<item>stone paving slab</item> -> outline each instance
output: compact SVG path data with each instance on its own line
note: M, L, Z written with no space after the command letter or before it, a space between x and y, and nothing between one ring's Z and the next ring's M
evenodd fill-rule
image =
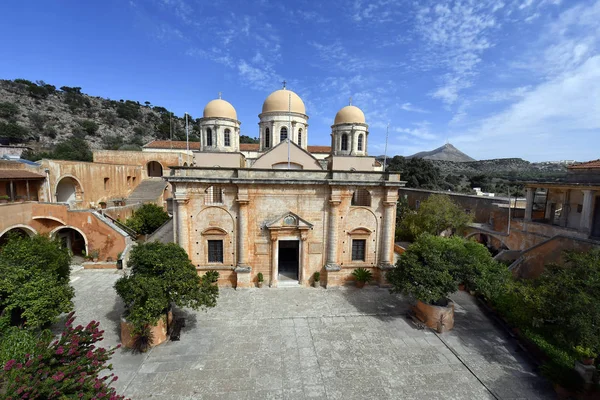
M186 319L186 327L182 329L180 341L164 343L145 354L135 354L123 349L117 351L112 360L118 379L115 386L119 393L134 399L466 399L547 399L556 398L547 382L534 373L513 342L481 312L471 297L462 292L452 296L457 305L454 330L439 337L430 331L416 329L403 316L410 306L406 299L373 286L360 290L353 288L327 289L304 288L232 290L221 289L217 307L206 311L180 311ZM99 320L105 332L104 347L119 344L119 318L124 308L112 286L121 275L121 271L81 270L72 273L72 284L76 291L75 303L78 321Z

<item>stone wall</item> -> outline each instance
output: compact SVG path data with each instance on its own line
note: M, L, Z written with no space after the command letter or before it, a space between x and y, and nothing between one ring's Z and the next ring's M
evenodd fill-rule
M154 151L126 151L104 150L93 151L93 159L94 163L99 163L121 165L132 165L142 167L142 179L148 178L148 173L147 166L149 162L154 161L160 163L163 169L163 175L167 175L170 166L183 166L184 164L191 165L194 160L194 157L191 151L188 153L184 150Z
M99 202L107 202L112 199L127 197L144 178L145 174L143 167L132 165L121 165L72 161L49 160L43 159L41 170L48 169L50 178L49 186L52 194L52 202L57 202L57 185L64 178L70 178L74 180L77 192L77 200L71 203L71 209L87 209L99 206ZM120 152L124 153L137 153L142 154L141 152Z
M84 237L87 254L92 250L98 250L100 254L99 259L104 262L108 259L117 260L119 254L125 249L127 242L127 237L101 220L90 211L70 211L66 205L60 204L46 204L30 202L24 203L0 204L0 236L14 228L19 228L31 234L37 233L54 235L62 229L71 228L77 231Z

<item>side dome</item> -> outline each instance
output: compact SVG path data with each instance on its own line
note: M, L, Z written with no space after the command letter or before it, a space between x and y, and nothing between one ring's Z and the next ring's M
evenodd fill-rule
M352 105L348 105L339 110L335 117L334 121L334 125L342 124L346 124L357 123L365 124L366 122L364 114L358 107Z
M271 112L287 112L289 111L302 114L306 114L305 106L301 98L295 92L285 89L280 89L270 94L263 103L262 113ZM290 105L290 94L291 96L291 108Z
M237 114L235 108L228 102L224 100L220 99L216 99L209 102L205 107L203 113L203 118L227 118L237 120Z

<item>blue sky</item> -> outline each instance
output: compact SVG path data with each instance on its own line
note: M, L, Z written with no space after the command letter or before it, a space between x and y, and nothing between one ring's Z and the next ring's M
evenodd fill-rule
M220 93L236 107L244 135L258 136L258 118L264 98L272 91L280 88L282 79L304 99L310 119L309 138L310 144L330 144L330 127L336 112L353 98L353 104L363 109L370 127L369 154L383 154L386 128L389 123L388 154L408 155L437 147L448 141L476 159L519 157L532 161L570 159L587 160L600 158L600 0L407 0L295 1L109 0L90 2L67 0L7 1L0 5L2 45L0 49L0 78L42 80L56 85L79 86L88 94L116 99L130 99L165 106L181 116L186 111L195 117L201 116L204 105Z

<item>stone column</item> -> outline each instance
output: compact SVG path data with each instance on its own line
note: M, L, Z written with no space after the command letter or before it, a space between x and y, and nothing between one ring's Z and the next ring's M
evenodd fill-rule
M307 251L307 244L308 232L304 231L300 232L301 243L300 256L299 281L302 284L309 283L310 276L307 277L305 276L307 256L306 257Z
M338 230L338 211L341 200L330 200L329 203L330 203L329 222L327 244L327 262L325 266L327 270L336 271L340 270L337 258Z
M393 247L395 232L395 226L394 215L396 203L395 201L386 201L383 202L384 210L382 233L382 243L379 265L383 267L388 267L393 266Z
M187 230L188 223L194 223L195 221L189 220L186 204L187 204L188 200L187 198L180 198L175 199L176 206L177 210L177 219L176 228L174 225L174 236L176 236L176 243L184 249L189 254L191 254L190 250L188 232L188 228Z
M251 267L247 262L247 237L248 233L247 218L247 210L249 201L245 190L238 189L238 196L237 200L238 206L238 232L236 237L238 246L238 258L235 270L237 278L237 283L236 288L247 288L251 286Z
M271 249L271 270L270 287L278 287L278 266L277 262L278 254L278 237L276 231L270 231Z
M571 209L570 204L570 194L571 190L567 189L563 195L562 210L559 223L561 227L567 227L568 223L568 219L570 212Z
M583 200L582 211L580 219L580 230L587 233L591 233L592 222L593 210L594 190L583 190Z
M531 221L532 219L533 204L534 200L534 195L535 193L533 188L526 188L526 204L524 220L527 221Z

